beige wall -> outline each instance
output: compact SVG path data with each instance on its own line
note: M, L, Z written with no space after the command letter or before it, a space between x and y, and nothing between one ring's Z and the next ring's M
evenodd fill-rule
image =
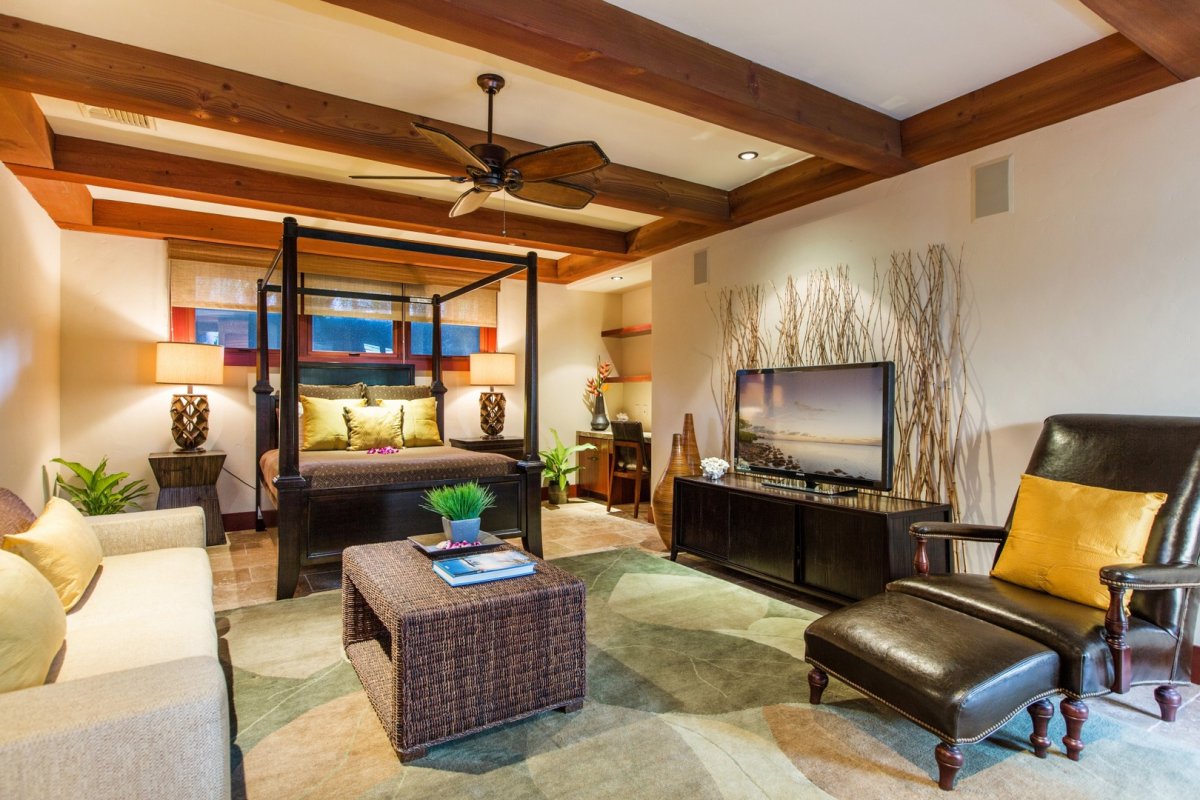
M972 364L973 424L962 469L963 515L969 521L1003 522L1043 417L1059 412L1094 412L1200 415L1200 372L1193 368L1200 329L1200 241L1196 220L1200 202L1200 81L1192 81L834 198L657 257L654 262L654 406L664 424L675 430L679 411L695 411L702 454L717 453L721 442L709 379L717 336L706 299L725 285L772 281L846 263L867 293L873 260L885 265L891 251L940 242L963 252L970 310L967 340ZM1009 154L1014 155L1015 211L970 221L970 167ZM711 284L705 288L692 286L692 253L707 247ZM655 463L665 464L670 439L661 434L655 441Z
M51 458L61 455L59 437L59 418L60 230L4 165L0 165L0 439L3 443L3 455L0 459L0 486L12 490L36 510L40 510L47 496L43 470Z

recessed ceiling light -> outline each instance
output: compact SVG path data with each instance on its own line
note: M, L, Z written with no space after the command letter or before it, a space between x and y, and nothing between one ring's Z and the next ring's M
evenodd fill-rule
M610 280L615 281L623 281L625 277L621 276L612 276L611 275Z
M745 151L738 154L738 158L745 161L753 160L757 158L759 154L755 151Z

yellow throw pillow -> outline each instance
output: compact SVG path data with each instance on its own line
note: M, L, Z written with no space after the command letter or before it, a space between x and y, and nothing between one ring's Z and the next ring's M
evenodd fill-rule
M344 408L365 406L366 399L330 399L310 397L302 395L300 399L301 409L300 427L301 441L301 450L345 450L348 445L348 432L344 414Z
M349 449L358 451L384 447L403 448L402 427L403 410L399 408L391 408L376 406L368 407L350 407L345 409L344 413L349 436Z
M53 586L29 563L15 554L0 551L0 693L22 689L43 684L51 665L65 638L66 626L65 612Z
M398 399L394 400L386 399L380 401L380 406L393 409L400 408L403 412L403 439L405 447L415 447L441 445L442 441L437 424L437 399L432 397L409 400Z
M1023 475L1014 510L1011 528L1000 556L991 573L993 577L1101 609L1109 608L1109 591L1099 580L1099 571L1103 566L1141 562L1156 514L1167 498L1165 493L1119 491Z
M52 585L64 608L68 610L74 606L87 588L103 557L100 542L82 514L66 500L55 497L50 500L42 513L25 532L7 535L3 541L3 549L21 556L36 568Z

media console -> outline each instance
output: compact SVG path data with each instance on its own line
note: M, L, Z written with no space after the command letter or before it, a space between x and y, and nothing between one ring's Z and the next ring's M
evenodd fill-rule
M676 477L674 487L671 560L675 560L679 552L688 552L757 577L832 602L846 604L881 592L889 581L913 574L912 561L915 547L907 528L920 521L948 521L951 506L865 493L852 496L829 496L763 486L760 479L732 472L716 482L700 477ZM929 541L931 573L949 571L949 542Z

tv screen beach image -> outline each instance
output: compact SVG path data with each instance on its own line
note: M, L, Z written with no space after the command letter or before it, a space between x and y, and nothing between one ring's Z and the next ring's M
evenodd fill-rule
M740 374L738 386L737 451L738 469L761 468L878 481L882 464L885 368L873 368L767 372Z

